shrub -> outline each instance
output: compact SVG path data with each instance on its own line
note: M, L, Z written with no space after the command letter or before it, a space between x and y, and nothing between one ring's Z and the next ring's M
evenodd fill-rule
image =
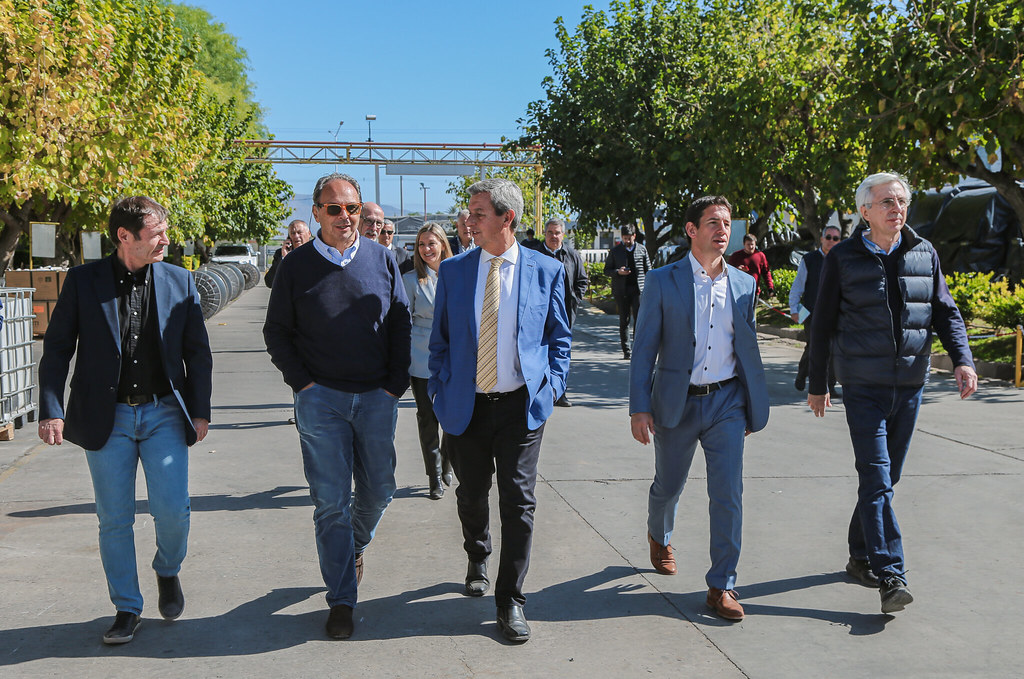
M590 282L589 295L593 298L611 298L610 280L609 276L604 272L604 262L593 262L585 264L586 269Z
M989 285L987 299L979 311L979 316L997 328L1008 328L1012 329L1019 325L1024 325L1024 285L1017 286L1016 290L1011 290L1006 280Z
M771 272L774 285L775 295L783 309L788 311L788 304L789 296L797 271L790 269L777 269Z
M948 288L965 321L968 322L980 316L983 308L993 291L993 285L990 280L990 275L985 273L969 272L971 273L953 273L945 276Z

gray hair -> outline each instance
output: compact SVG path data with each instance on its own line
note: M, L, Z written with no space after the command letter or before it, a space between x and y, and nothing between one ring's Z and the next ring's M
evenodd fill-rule
M858 210L872 202L872 189L876 186L897 182L902 185L908 200L912 197L912 190L907 180L901 175L889 172L883 172L870 175L860 184L856 191L856 206Z
M322 176L317 181L313 193L313 203L316 204L320 202L320 198L323 188L332 181L341 180L351 184L356 190L360 202L362 202L361 191L358 181L350 175L335 172Z
M497 215L503 215L512 210L514 215L511 227L514 232L520 223L524 207L524 200L520 187L510 180L499 178L487 178L472 184L468 189L469 195L474 196L481 193L489 193L490 201Z
M457 214L457 218L468 218L470 214L470 210L464 208L460 210L459 210Z
M555 224L559 225L564 233L566 230L566 225L563 219L557 218L551 218L546 221L544 226L545 232L548 225Z

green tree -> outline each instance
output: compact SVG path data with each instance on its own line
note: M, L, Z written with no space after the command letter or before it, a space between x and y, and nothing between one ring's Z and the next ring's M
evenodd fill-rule
M569 204L579 211L579 222L592 228L641 220L651 254L672 235L671 223L656 233L656 215L663 210L676 215L702 184L689 146L689 125L704 87L697 70L702 53L700 14L697 1L632 0L612 3L609 14L586 7L579 25L570 33L561 17L555 22L559 51L547 51L554 75L544 79L545 98L529 105L520 144L541 145L545 186L564 193Z
M1021 224L1024 220L1024 114L1024 4L1016 0L909 0L900 3L871 0L846 0L851 15L859 17L851 36L858 59L850 63L849 83L859 96L861 115L866 119L877 167L896 167L922 185L938 186L964 175L988 181L1007 200Z
M156 5L115 0L90 2L71 0L0 0L0 69L4 74L0 89L0 268L8 267L19 239L31 221L55 221L63 224L62 242L76 243L74 236L81 228L102 229L106 210L112 198L125 193L145 193L166 201L197 164L207 142L206 134L189 125L189 106L201 96L200 83L189 76L192 53L181 41L168 12Z

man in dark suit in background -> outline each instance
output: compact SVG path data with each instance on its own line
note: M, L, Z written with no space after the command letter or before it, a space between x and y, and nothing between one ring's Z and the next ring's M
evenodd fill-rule
M458 213L456 227L456 235L448 238L453 255L459 254L475 247L467 221L469 214L469 210L465 209L461 209Z
M565 223L562 219L554 218L546 222L543 241L533 249L556 259L562 263L565 271L565 302L570 328L573 326L580 304L589 286L589 278L581 257L577 251L564 243L565 231ZM554 405L561 407L571 407L571 403L564 392Z
M485 179L470 186L469 223L477 248L440 264L430 348L428 391L437 417L446 434L459 484L456 490L458 511L469 561L465 583L467 596L482 596L489 588L486 561L491 552L488 499L492 478L496 471L501 521L501 555L495 589L498 627L505 638L518 643L530 639L530 629L523 612L526 598L522 590L531 554L537 468L544 426L558 397L564 393L570 358L571 338L565 307L564 270L557 262L519 245L514 236L524 204L520 187L505 179Z
M634 335L641 294L644 288L646 275L652 268L650 259L644 245L636 242L637 234L636 227L630 223L621 227L621 243L615 246L609 251L605 264L605 272L611 279L612 292L618 308L620 341L624 359L629 359L631 355L629 339L629 327L631 318L634 326Z
M269 288L271 288L279 266L282 259L294 250L309 241L311 237L310 231L308 225L303 220L294 220L289 224L288 231L288 235L280 248L274 254L271 266L266 273L264 279L265 285Z
M150 512L154 519L157 549L153 563L159 590L159 611L165 619L174 620L183 612L184 598L177 575L186 552L190 520L187 447L206 437L211 412L212 358L198 294L191 274L187 270L161 262L167 243L167 210L148 197L129 197L114 203L109 222L109 236L118 246L114 256L70 269L46 332L40 367L40 439L59 446L65 439L84 448L92 479L99 522L99 548L111 599L118 613L102 640L107 644L130 643L139 624L143 605L137 574L134 537L136 468L140 460L146 477ZM66 411L64 407L65 381L77 346L78 354Z

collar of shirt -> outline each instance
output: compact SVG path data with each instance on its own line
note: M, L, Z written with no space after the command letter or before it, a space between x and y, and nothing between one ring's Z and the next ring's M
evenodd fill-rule
M703 280L711 280L709 275L701 263L696 259L691 249L687 256L690 262L695 282L700 282ZM728 277L728 268L723 257L722 264L722 272L712 280L717 281L723 277Z
M113 256L113 263L115 280L119 287L123 287L130 288L133 283L137 285L143 286L147 284L149 280L149 274L152 268L148 263L135 272L130 272L118 256Z
M320 232L318 232L313 242L317 252L330 262L342 268L348 265L354 258L358 250L362 237L357 237L352 245L343 252L338 251L337 249L327 244L322 240Z
M869 239L870 229L866 229L862 234L862 240L869 251L877 254L888 255L893 253L900 245L902 241L902 233L898 234L897 238L891 248L887 251L883 248Z
M506 263L510 263L514 266L518 262L519 248L519 242L514 242L505 252L500 255L491 255L487 250L482 250L481 257L481 266L485 265L489 269L491 260L498 256L505 260Z
M563 248L559 248L558 250L551 250L545 243L543 246L546 251L552 255L557 255L557 253L561 251Z

